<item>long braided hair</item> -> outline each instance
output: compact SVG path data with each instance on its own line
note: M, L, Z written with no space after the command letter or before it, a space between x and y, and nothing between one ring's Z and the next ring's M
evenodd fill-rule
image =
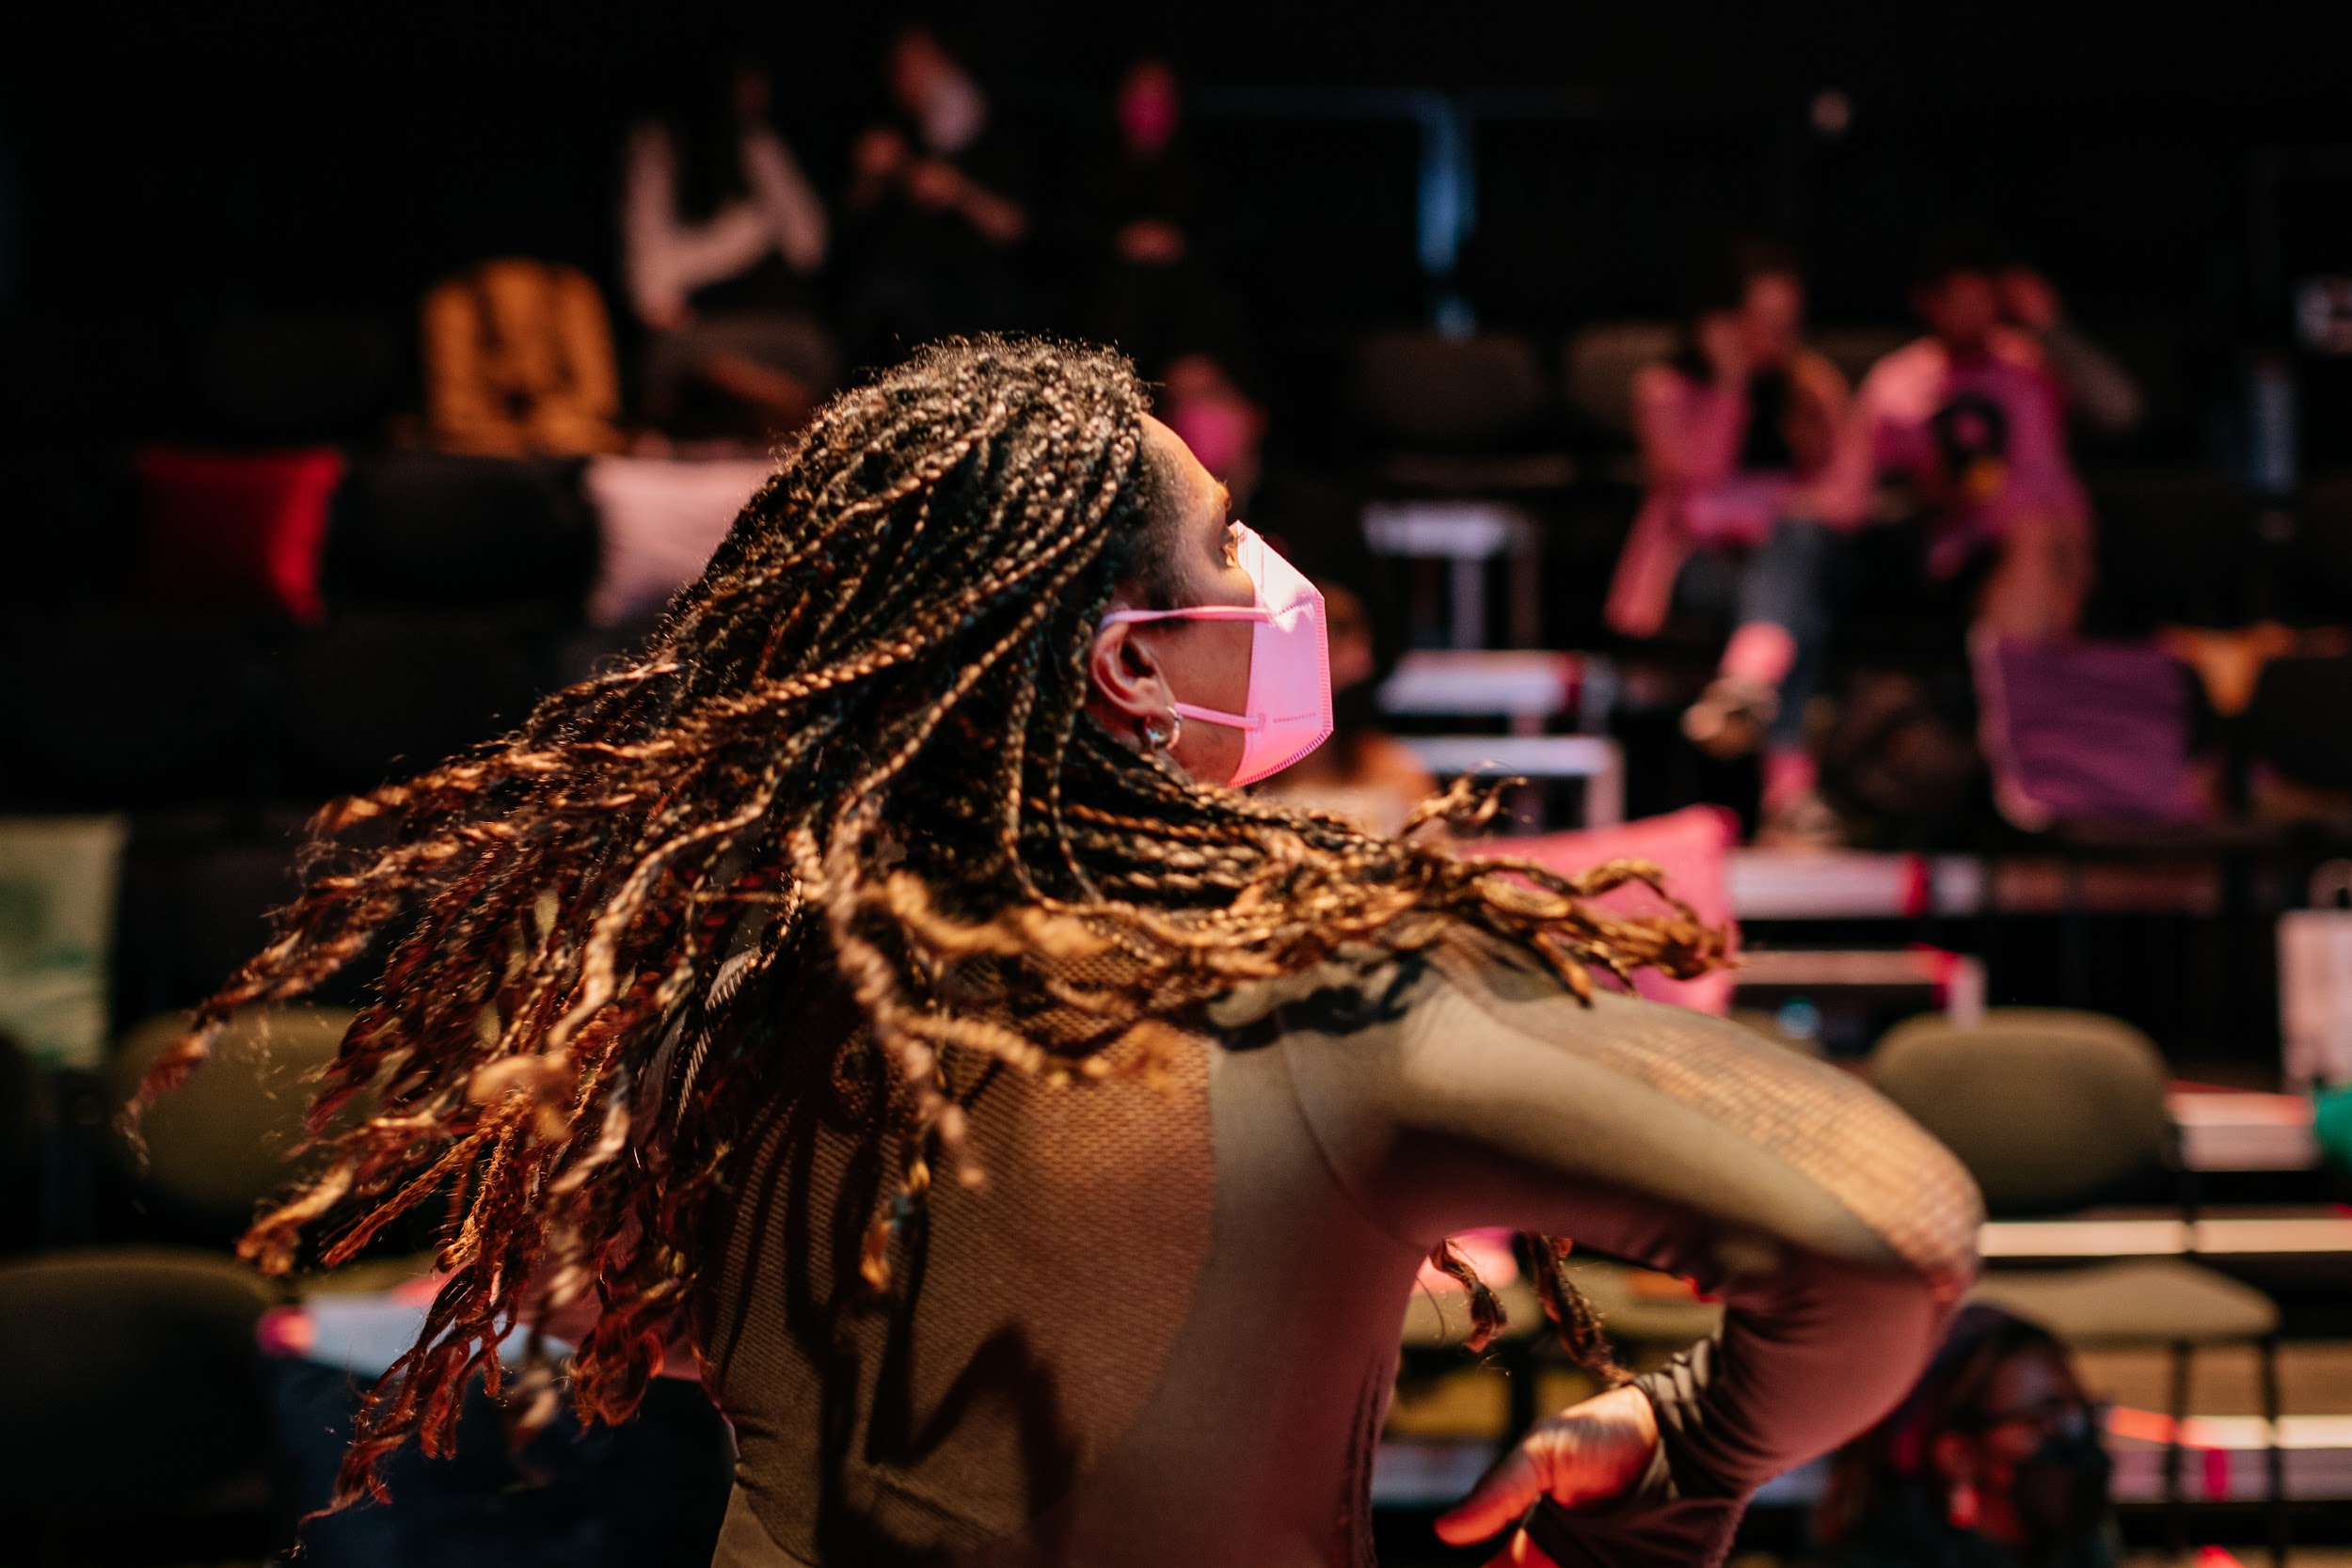
M707 1215L778 1058L796 1053L878 1053L891 1084L898 1191L867 1232L864 1274L885 1290L892 1228L941 1167L974 1174L960 1109L942 1090L942 1053L974 1050L1027 1071L1082 1079L1138 1069L1199 1045L1203 1006L1246 981L1278 979L1336 958L1407 954L1457 935L1500 944L1589 996L1588 966L1623 976L1643 963L1687 976L1722 960L1722 939L1685 911L1644 920L1607 915L1585 899L1656 870L1624 863L1568 879L1524 862L1476 862L1194 780L1114 738L1085 713L1087 652L1116 585L1154 587L1166 490L1143 440L1144 389L1120 356L1029 338L939 343L821 408L639 657L543 701L516 733L320 813L303 886L269 945L205 1004L148 1080L149 1095L183 1080L237 1008L300 997L367 954L384 958L375 998L352 1025L309 1114L322 1171L253 1225L240 1250L267 1271L344 1262L417 1205L445 1202L440 1288L418 1340L371 1392L342 1473L339 1502L382 1492L375 1461L410 1435L448 1452L463 1391L476 1375L500 1392L499 1341L517 1323L595 1314L572 1358L571 1397L584 1417L626 1418L674 1340L691 1339ZM857 1028L818 1037L791 1009L728 1007L753 983L817 990L820 981L852 1001ZM526 1365L522 1421L544 1422L557 1403L544 1359ZM1546 1283L1545 1300L1589 1358L1598 1341L1589 1318ZM1440 1247L1489 1333L1500 1314L1462 1260Z

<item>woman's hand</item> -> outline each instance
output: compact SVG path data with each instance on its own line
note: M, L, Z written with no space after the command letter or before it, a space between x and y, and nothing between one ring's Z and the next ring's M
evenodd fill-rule
M1518 1523L1542 1497L1569 1509L1609 1501L1624 1494L1645 1471L1660 1441L1656 1414L1646 1395L1629 1386L1596 1396L1543 1421L1453 1510L1436 1522L1437 1534L1449 1544L1462 1545L1486 1539ZM1515 1528L1497 1563L1530 1564L1547 1561L1522 1529Z

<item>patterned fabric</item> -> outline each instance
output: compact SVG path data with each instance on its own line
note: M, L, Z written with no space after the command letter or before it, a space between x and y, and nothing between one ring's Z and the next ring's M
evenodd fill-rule
M858 1242L897 1164L872 1148L870 1094L852 1081L769 1127L738 1205L712 1344L713 1387L736 1426L746 1505L784 1551L816 1561L886 1562L976 1547L1016 1531L1048 1506L1131 1424L1163 1374L1192 1304L1192 1281L1207 1253L1212 1176L1205 1049L1168 1061L1157 1087L1137 1076L1062 1088L950 1052L949 1075L969 1109L972 1148L986 1169L985 1185L967 1189L945 1172L893 1251L894 1297L872 1301L857 1276Z
M970 1190L943 1173L897 1234L891 1293L875 1299L858 1284L859 1241L898 1165L881 1131L878 1064L860 1048L814 1081L785 1085L724 1224L732 1233L707 1334L713 1386L739 1433L738 1492L717 1560L730 1568L814 1564L1120 1562L1124 1567L1368 1565L1368 1457L1398 1361L1401 1319L1420 1264L1438 1239L1479 1223L1543 1229L1652 1267L1720 1282L1726 1314L1718 1338L1643 1383L1667 1435L1650 1477L1612 1508L1546 1521L1567 1561L1684 1568L1720 1562L1752 1488L1867 1425L1912 1383L1973 1266L1974 1190L1950 1158L1865 1086L1714 1018L1607 994L1583 1006L1553 980L1465 948L1426 963L1370 952L1232 992L1206 1009L1217 1043L1170 1030L1158 1089L1141 1072L1064 1086L957 1057L949 1069L988 1180ZM838 1015L807 1021L816 1037L847 1036Z
M1956 1292L1976 1275L1976 1236L1984 1211L1977 1189L1939 1143L1859 1080L1824 1064L1785 1053L1760 1054L1737 1032L1676 1008L1646 1010L1639 1034L1581 1029L1579 1053L1700 1113L1720 1132L1763 1148L1826 1191L1880 1236L1899 1257L1940 1287ZM1464 997L1515 1027L1530 1027L1529 1012L1580 1006L1546 977L1525 975L1441 948L1436 961ZM1899 1184L1883 1180L1889 1170L1906 1174ZM1823 1127L1836 1127L1841 1136L1820 1137Z

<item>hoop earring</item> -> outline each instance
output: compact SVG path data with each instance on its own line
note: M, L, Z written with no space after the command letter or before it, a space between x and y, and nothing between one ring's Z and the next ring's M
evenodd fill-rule
M1144 720L1141 728L1141 736L1147 753L1172 750L1181 734L1181 719L1172 714L1167 717L1165 729L1157 718Z

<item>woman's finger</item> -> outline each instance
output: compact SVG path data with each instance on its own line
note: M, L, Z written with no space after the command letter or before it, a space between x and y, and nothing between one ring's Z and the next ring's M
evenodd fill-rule
M1486 1563L1484 1568L1557 1568L1553 1560L1534 1543L1527 1530L1523 1528L1514 1530L1504 1549Z
M1543 1479L1524 1446L1515 1448L1502 1463L1487 1473L1457 1506L1436 1521L1435 1530L1440 1539L1450 1544L1466 1544L1486 1539L1519 1519L1543 1493Z

